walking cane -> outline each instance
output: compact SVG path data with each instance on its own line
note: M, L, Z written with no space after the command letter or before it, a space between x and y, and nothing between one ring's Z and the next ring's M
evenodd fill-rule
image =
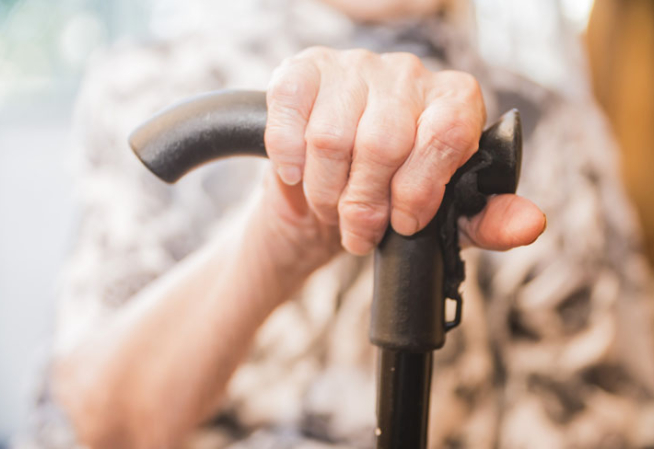
M376 445L377 449L424 449L427 444L429 400L432 369L432 352L444 346L446 333L461 323L462 300L458 290L464 276L457 231L457 220L461 215L472 216L484 208L487 195L515 192L519 176L522 144L519 114L513 109L482 134L478 152L456 172L448 184L438 213L426 228L410 237L399 235L389 228L375 252L374 291L371 315L370 341L380 348L378 372ZM159 113L136 130L130 137L131 147L147 168L164 181L172 183L194 168L213 160L230 156L247 155L266 157L264 134L267 115L265 93L249 91L221 91L198 96ZM456 306L453 320L447 320L445 316L446 299L453 300Z

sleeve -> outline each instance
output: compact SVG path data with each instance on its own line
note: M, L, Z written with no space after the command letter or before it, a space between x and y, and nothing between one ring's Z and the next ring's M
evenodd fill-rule
M236 159L203 167L171 187L154 177L132 153L128 145L128 134L151 114L187 96L233 84L235 75L230 75L226 67L236 56L251 61L257 56L244 52L241 56L219 52L213 57L207 53L215 49L207 43L197 51L198 64L194 65L192 75L180 61L180 49L189 43L182 40L173 43L115 49L95 58L88 69L75 106L69 161L70 171L75 183L78 223L71 236L71 249L58 280L58 299L52 353L63 351L77 344L87 331L108 319L146 285L164 273L178 261L200 246L224 224L224 218L248 196L260 178L262 163L253 160ZM63 449L77 447L72 427L52 396L49 374L50 366L46 360L36 390L28 428L11 442L14 448L37 447ZM261 77L267 77L267 71L260 67Z
M446 446L469 447L589 448L648 447L654 444L654 356L652 329L652 277L640 246L635 214L621 184L618 152L607 123L590 98L565 98L512 75L501 73L487 82L490 115L518 106L523 119L524 143L522 173L518 193L536 203L547 214L548 228L534 244L503 253L475 250L466 251L467 280L463 287L465 317L460 328L448 335L446 347L436 352L431 415L442 418L433 428L432 442Z
M591 99L565 99L550 95L541 102L542 111L530 137L526 140L520 193L531 199L545 211L548 218L548 228L535 244L503 254L483 254L479 277L485 298L491 348L495 358L495 381L503 386L499 399L504 405L498 436L504 447L644 447L654 444L654 351L652 333L651 274L641 249L636 217L621 184L619 157L607 123Z
M190 79L168 69L176 63L173 49L141 48L119 50L106 56L92 66L81 91L75 111L73 135L73 166L80 223L74 233L72 250L60 279L55 341L55 351L64 350L74 344L89 328L97 325L128 301L141 289L203 243L226 211L244 198L259 175L258 164L252 161L234 160L204 167L172 186L155 178L134 156L127 143L130 132L153 113L188 95L219 88L225 80L219 70L197 66L197 75Z

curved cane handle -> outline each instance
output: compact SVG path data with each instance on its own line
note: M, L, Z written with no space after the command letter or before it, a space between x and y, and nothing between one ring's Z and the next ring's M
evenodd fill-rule
M223 90L196 96L162 111L143 124L132 133L129 139L130 146L143 163L159 178L170 183L175 182L192 169L213 160L231 156L246 155L267 157L263 138L266 124L267 112L265 91L239 91ZM484 132L480 141L480 148L493 147L493 165L480 173L479 184L481 191L487 194L515 192L520 174L521 140L518 111L513 110L506 114L496 123Z
M134 131L129 138L130 146L142 162L159 178L170 183L175 182L191 170L210 161L232 156L247 155L267 157L264 145L264 134L267 116L265 92L253 91L217 91L194 97L166 109L154 116Z

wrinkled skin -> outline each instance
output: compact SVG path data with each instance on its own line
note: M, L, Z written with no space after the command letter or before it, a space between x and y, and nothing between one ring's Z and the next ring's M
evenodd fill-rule
M341 245L352 254L362 255L368 253L379 243L389 223L400 234L411 235L425 227L436 214L449 178L477 150L479 138L486 120L484 101L477 81L469 74L453 71L429 72L417 57L406 53L377 54L362 50L338 51L326 48L311 48L284 62L275 72L268 90L268 122L265 137L267 150L281 181L268 187L269 203L274 205L269 223L280 222L286 236L303 236L312 225L318 227L316 234L340 234ZM545 217L532 202L514 195L501 195L491 199L484 212L471 220L462 220L461 229L468 242L487 248L503 250L533 242L545 228ZM314 215L313 225L299 219L301 214ZM315 241L297 241L297 247L315 246Z

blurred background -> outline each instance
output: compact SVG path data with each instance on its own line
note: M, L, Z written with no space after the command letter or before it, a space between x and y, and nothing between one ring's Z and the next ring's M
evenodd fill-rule
M197 26L212 26L183 0L0 0L0 445L25 425L36 375L46 353L53 320L57 275L75 233L76 214L68 162L68 139L74 98L87 63L107 48L125 41L168 39ZM654 162L654 85L654 0L475 0L480 51L488 63L511 69L551 88L588 92L587 78L591 77L594 95L607 112L623 151L626 185L640 212L650 258L654 257L654 184L651 179Z

